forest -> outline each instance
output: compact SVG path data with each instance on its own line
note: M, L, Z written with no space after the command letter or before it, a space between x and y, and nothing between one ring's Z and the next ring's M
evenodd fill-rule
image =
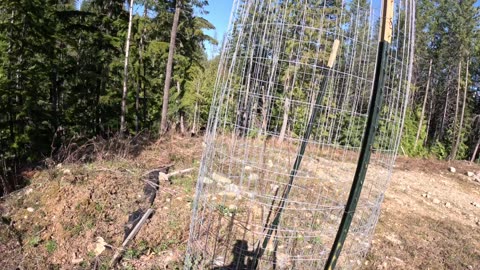
M51 159L67 144L74 142L80 144L97 137L108 140L118 136L129 138L143 133L157 139L168 133L178 133L184 136L201 135L207 125L210 106L213 96L220 55L208 58L205 45L222 43L204 32L215 27L203 17L209 10L208 0L84 0L78 10L76 0L2 0L0 5L0 165L1 193L8 193L24 185L19 176L22 168ZM411 85L400 152L407 156L480 162L480 74L479 9L474 0L417 0L415 52ZM266 129L280 137L297 132L295 126L282 125L281 120L294 116L279 104L274 104L272 111L278 115L279 123L271 123ZM334 15L341 1L313 1L326 7L326 12ZM295 44L286 44L286 53L293 50ZM282 74L286 85L290 80L288 74ZM357 0L363 6L369 5L366 0ZM304 95L299 90L291 95Z

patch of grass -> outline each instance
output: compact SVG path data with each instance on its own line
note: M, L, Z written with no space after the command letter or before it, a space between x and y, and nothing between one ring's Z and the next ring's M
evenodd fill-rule
M28 244L33 247L34 247L38 246L41 241L40 237L39 236L36 236L32 237L30 240L29 238Z
M128 259L135 259L139 257L141 253L139 250L132 248L128 249L125 253L125 258Z
M46 248L47 252L51 254L56 251L57 247L57 244L55 240L48 240L46 244Z
M83 261L80 263L80 267L85 268L89 267L88 266L88 262L87 261Z
M222 204L218 204L220 205L217 205L217 210L225 216L232 216L232 215L237 213L237 209L232 209Z
M313 237L315 238L311 239L311 243L315 245L323 245L323 242L321 238L317 236L318 237Z
M164 241L158 246L153 249L153 250L156 254L160 254L159 253L167 250L172 246L176 245L180 242L176 239L169 239L165 241Z
M128 264L125 264L123 269L128 270L134 270L135 268L131 265L127 263Z
M181 186L184 190L187 193L191 193L195 187L196 181L196 177L188 176L184 176L186 177L181 177L173 178L172 183L175 185Z
M95 210L101 213L103 212L104 208L104 207L101 203L97 202L95 204Z

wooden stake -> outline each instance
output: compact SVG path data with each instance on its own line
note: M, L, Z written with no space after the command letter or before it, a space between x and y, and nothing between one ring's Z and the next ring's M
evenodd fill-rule
M150 215L152 214L154 210L150 208L144 214L140 220L124 241L122 244L121 248L118 249L115 253L111 261L110 262L110 267L113 268L119 260L125 251L126 246L128 245L130 241L134 238Z

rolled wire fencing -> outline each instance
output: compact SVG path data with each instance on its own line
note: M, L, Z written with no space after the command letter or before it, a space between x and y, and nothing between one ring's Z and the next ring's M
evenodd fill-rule
M360 157L373 99L375 74L379 61L379 43L382 26L382 8L380 0L235 0L220 59L214 96L205 139L205 147L197 185L185 265L185 269L319 269L327 266L342 221ZM393 3L394 17L388 21L391 31L391 40L384 56L383 102L378 107L378 127L369 150L371 154L361 193L340 256L335 257L337 269L358 269L368 252L386 189L389 183L400 139L408 97L413 55L415 0L383 0Z

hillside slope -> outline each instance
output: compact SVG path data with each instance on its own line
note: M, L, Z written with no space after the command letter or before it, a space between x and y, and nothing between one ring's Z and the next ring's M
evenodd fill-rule
M170 167L170 172L191 167L197 168L202 149L201 139L171 137L168 141L160 141L147 147L134 157L100 160L87 164L75 163L56 165L49 169L35 170L25 173L31 182L30 186L0 199L0 210L2 218L0 226L0 265L5 269L91 269L107 269L111 258L124 239L129 215L144 206L145 172L157 168ZM365 262L365 269L480 269L480 183L467 176L467 172L480 172L480 167L459 163L452 164L436 161L400 158L390 187L386 195L382 213L373 242L372 249ZM188 237L188 231L197 172L193 171L161 183L152 207L156 211L129 246L117 268L123 269L175 269L181 267ZM108 244L105 250L99 249L95 243L102 240ZM447 170L453 165L458 171L454 174Z

